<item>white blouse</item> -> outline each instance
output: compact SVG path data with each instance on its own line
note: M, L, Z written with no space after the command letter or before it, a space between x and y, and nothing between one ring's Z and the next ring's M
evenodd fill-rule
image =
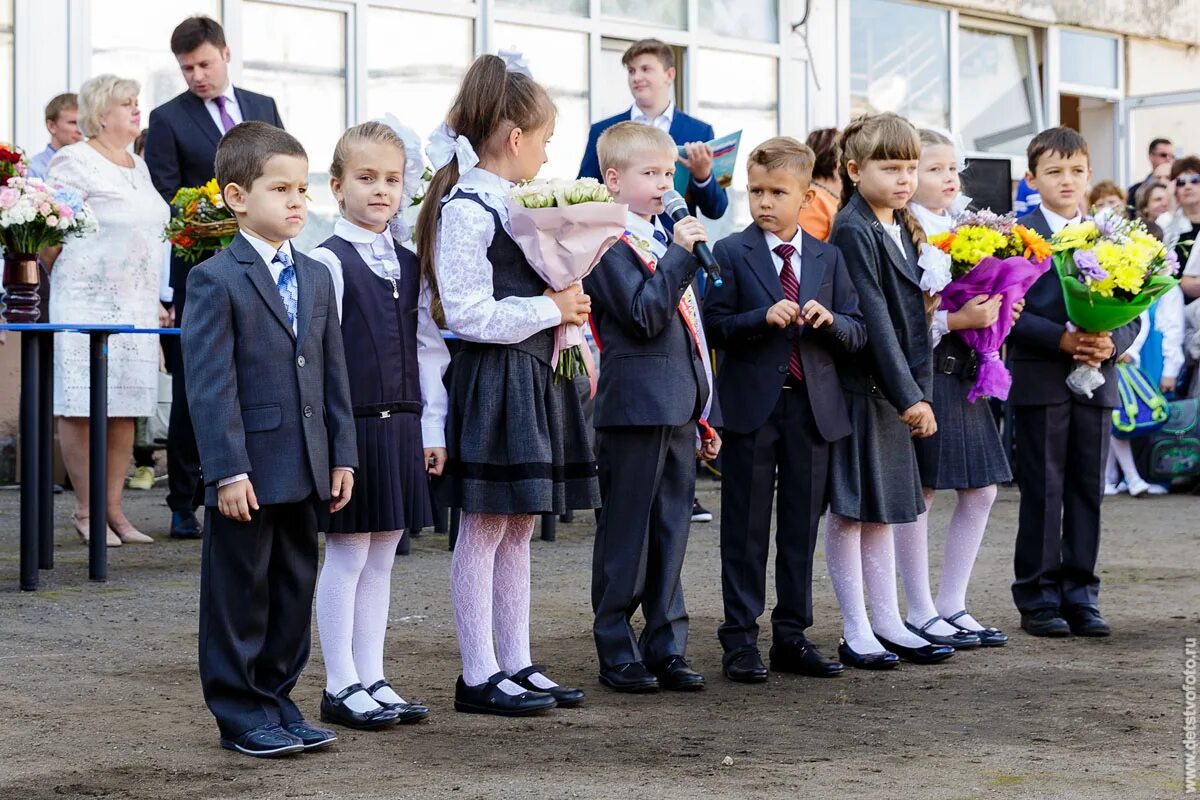
M435 268L447 327L462 339L484 343L513 344L523 341L539 331L562 323L561 314L553 301L547 296L494 298L493 268L486 255L496 232L493 215L471 200L460 199L447 202L442 208L438 228L435 258ZM498 175L477 167L465 173L451 192L462 190L477 196L490 208L496 211L507 231L508 227L507 197L514 184ZM426 202L438 202L434 197Z
M909 204L909 208L913 212L921 226L927 236L947 232L953 227L954 217L949 213L938 214L914 202ZM934 313L931 329L931 335L932 347L936 349L943 337L949 332L948 323L948 312L944 310L939 310Z

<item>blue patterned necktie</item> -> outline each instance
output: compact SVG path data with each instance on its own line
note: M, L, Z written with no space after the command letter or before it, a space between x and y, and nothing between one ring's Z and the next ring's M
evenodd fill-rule
M654 238L664 246L669 246L669 239L664 231L656 227L653 233Z
M277 288L287 313L289 324L295 329L298 305L298 295L296 274L293 262L289 255L281 250L276 253L273 261L282 264L284 268L277 279Z

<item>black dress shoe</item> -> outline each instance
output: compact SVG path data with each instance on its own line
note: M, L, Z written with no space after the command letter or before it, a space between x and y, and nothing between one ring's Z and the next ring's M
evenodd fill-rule
M612 667L601 669L599 676L600 683L619 692L636 693L648 693L657 692L660 687L658 679L649 671L643 662L630 662Z
M288 732L276 723L270 723L248 731L233 739L221 738L220 743L223 748L236 751L247 755L262 758L279 757L301 752L305 749L302 740Z
M429 714L429 710L425 705L418 703L389 703L374 697L375 693L385 687L392 688L386 680L381 679L370 686L366 690L378 704L397 713L399 724L409 724L418 722L426 718Z
M176 511L172 512L170 532L170 537L177 539L198 539L202 537L202 529L194 511Z
M813 677L834 677L843 673L845 667L842 663L825 658L815 646L805 638L793 638L773 645L770 652L771 669L777 672L793 673Z
M943 619L939 616L935 616L927 621L924 625L919 628L906 621L904 626L913 633L933 644L949 646L959 649L969 649L979 647L981 643L980 637L974 633L952 625L957 630L951 635L943 635L935 634L929 631L932 626Z
M885 638L876 633L876 638L890 651L896 654L903 660L920 665L929 665L939 663L948 659L956 653L954 647L945 645L930 644L917 647L908 647L900 645Z
M304 751L319 749L331 745L339 739L334 731L314 726L303 720L299 720L283 726L286 731L302 741Z
M1021 628L1031 636L1058 638L1070 635L1071 629L1067 621L1060 616L1058 610L1053 608L1043 608L1021 613Z
M483 683L475 686L466 685L461 675L457 679L454 704L456 712L490 714L504 716L525 716L556 708L557 702L551 694L541 691L526 691L518 695L510 695L498 687L499 683L510 678L502 671L494 674Z
M323 692L320 707L320 717L322 721L364 731L378 730L397 724L399 716L395 711L381 706L365 712L355 711L345 705L345 700L356 693L366 691L359 682L346 687L336 695L332 695L327 691Z
M981 630L975 631L962 627L956 621L968 613L965 609L946 618L946 622L961 630L972 632L980 639L980 645L983 647L998 647L1006 645L1010 638L1000 630L993 627L986 627Z
M851 649L844 639L839 644L838 652L839 658L844 665L857 669L870 670L889 670L898 666L900 659L895 653L887 651L865 654L860 654Z
M1093 637L1105 637L1110 635L1111 631L1110 626L1094 606L1080 605L1068 608L1064 615L1072 633L1078 636Z
M557 702L558 708L570 708L580 706L585 701L585 694L581 689L561 686L555 686L547 689L543 689L532 683L529 679L533 673L541 673L545 676L545 667L538 665L532 665L510 676L510 680L523 688L535 692L542 692L549 693Z
M745 648L724 654L722 670L725 677L732 681L742 683L758 683L767 682L769 675L768 670L764 664L757 648Z
M676 655L647 665L648 669L654 674L663 689L675 691L695 691L702 690L705 685L705 679L701 674L691 669L682 656Z

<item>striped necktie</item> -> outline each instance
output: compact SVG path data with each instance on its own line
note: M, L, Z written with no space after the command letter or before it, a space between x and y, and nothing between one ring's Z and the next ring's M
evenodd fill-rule
M799 304L799 290L798 281L792 266L792 258L796 253L795 247L788 243L781 243L772 250L782 259L783 265L779 276L784 298ZM788 372L791 377L798 381L803 379L803 371L798 350L798 338L794 341L789 359Z

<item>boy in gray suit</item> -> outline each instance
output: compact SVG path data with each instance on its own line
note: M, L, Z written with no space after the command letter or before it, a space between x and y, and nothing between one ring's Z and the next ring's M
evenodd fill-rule
M299 141L282 130L261 122L236 124L223 138L215 156L216 177L241 229L228 248L194 268L188 276L188 302L182 323L183 357L204 482L206 507L200 607L199 669L206 702L217 720L223 747L257 757L279 756L330 745L337 736L309 725L289 697L309 654L311 609L318 562L317 534L323 515L340 510L350 499L357 453L343 345L329 271L289 246L306 221L307 157Z

